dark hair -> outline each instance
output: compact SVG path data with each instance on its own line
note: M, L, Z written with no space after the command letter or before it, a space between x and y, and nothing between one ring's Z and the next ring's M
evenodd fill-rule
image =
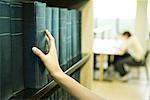
M124 31L122 35L125 36L131 37L131 33L129 31L125 31L125 33Z

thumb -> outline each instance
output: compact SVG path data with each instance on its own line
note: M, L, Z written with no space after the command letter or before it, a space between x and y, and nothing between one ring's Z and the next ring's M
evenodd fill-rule
M35 55L37 55L42 61L44 59L45 55L41 50L36 47L33 47L32 50Z

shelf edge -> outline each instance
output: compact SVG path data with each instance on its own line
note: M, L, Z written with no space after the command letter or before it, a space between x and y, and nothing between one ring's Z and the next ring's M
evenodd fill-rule
M42 88L38 91L30 98L28 99L36 99L34 100L39 99L41 98L54 88L54 87L58 85L54 80L52 81L48 84ZM86 54L86 56L84 57L71 67L67 70L64 72L69 75L71 74L79 68L83 66L89 59L90 58L90 54Z

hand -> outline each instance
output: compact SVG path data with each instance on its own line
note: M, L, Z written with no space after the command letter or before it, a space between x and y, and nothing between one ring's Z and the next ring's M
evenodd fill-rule
M101 99L103 98L99 96L94 93L88 89L84 87L72 78L64 73L63 72L60 67L58 61L56 50L55 46L54 39L46 29L47 41L49 45L49 50L48 54L45 55L41 50L35 47L32 48L32 49L34 53L35 54L40 58L46 67L49 71L51 76L54 78L55 82L56 82L65 89L69 93L76 98L80 100L85 100L83 99L88 100L86 99L91 100L103 100L105 99Z
M32 49L33 53L39 57L44 64L46 68L47 68L50 73L51 76L54 76L52 75L58 72L62 72L62 71L59 65L57 56L57 52L55 46L54 38L52 36L48 31L47 29L46 31L46 37L49 47L48 45L49 49L49 52L45 55L41 50L36 47L33 47Z

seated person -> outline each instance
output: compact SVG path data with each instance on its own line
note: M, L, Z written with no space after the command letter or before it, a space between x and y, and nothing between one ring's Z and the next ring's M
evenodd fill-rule
M128 77L128 72L124 67L125 63L127 65L131 65L142 61L144 58L144 51L140 43L136 37L132 35L131 34L131 33L127 31L122 34L122 38L124 42L120 48L119 49L118 54L121 56L115 56L114 59L115 70L118 72L119 72L120 76L122 77L121 80L123 81L127 81Z
M47 39L49 47L50 48L48 54L45 55L41 50L36 47L33 47L32 49L33 53L37 55L41 60L49 72L49 73L53 79L69 93L73 96L78 100L105 100L105 99L98 95L94 93L90 90L80 84L72 78L63 72L59 65L57 55L55 46L54 39L50 34L48 31L46 31Z

